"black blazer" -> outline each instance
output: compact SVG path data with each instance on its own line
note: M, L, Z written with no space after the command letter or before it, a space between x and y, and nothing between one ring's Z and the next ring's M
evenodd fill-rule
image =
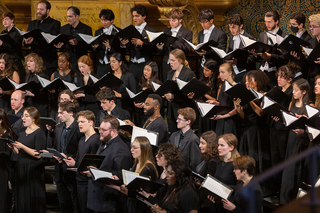
M34 40L30 45L25 44L25 46L31 46L31 51L36 53L40 56L41 56L44 62L46 68L52 68L57 67L57 58L58 60L56 49L52 45L47 43L45 39L43 37L39 37L39 38ZM33 29L38 29L46 33L49 33L53 35L58 35L60 31L60 28L61 24L59 21L52 19L49 15L49 17L43 20L41 24L39 20L34 20L29 23L28 27L28 31L35 30Z
M201 159L201 154L199 146L200 141L198 137L193 133L192 128L185 133L184 137L181 141L181 146L179 147L180 136L182 132L180 130L173 133L172 134L169 139L169 142L173 144L177 147L178 147L181 153L182 158L190 165L191 169L195 171L196 166L200 163Z
M231 35L230 34L229 42L228 51L226 52L230 52L233 51L233 47L234 43L233 38L235 36ZM245 31L244 30L243 36L245 36L251 39L255 40L255 38L251 35ZM242 40L241 40L240 44L239 49L244 48L245 45L244 44Z
M313 38L309 35L308 31L305 31L300 38L308 42L311 42L309 41Z
M221 30L215 26L210 35L209 40L213 40L218 43L218 44L217 48L221 49L225 51L226 51L227 45L227 35ZM213 50L207 51L205 58L208 59L210 58L215 60L219 62L220 61L220 57L218 55L217 56ZM199 43L203 43L204 39L204 33L203 35L204 30L203 30L199 32L198 37L198 41Z
M131 117L129 112L116 105L114 109L111 112L111 116L117 117L118 119L123 120L131 120ZM104 117L106 117L103 109L101 109L98 113L98 115L96 121L96 126L99 127Z
M111 49L107 51L107 57L110 62L110 57L113 53L117 52L121 52L124 56L125 51L122 50L125 48L120 48L120 43L119 38L115 38L114 36L109 42L111 46ZM103 62L105 55L106 47L103 45L99 46L93 51L98 55L97 56L98 62L102 60ZM113 35L118 34L116 33L122 30L114 25L112 30L111 35ZM103 29L104 29L103 27L95 31L95 36L97 36L103 33Z
M118 136L113 139L107 142L107 147L103 144L101 144L97 151L96 155L97 154L106 156L99 169L105 171L113 173L111 174L118 176L121 180L122 176L122 169L129 170L131 166L131 154L127 145ZM121 202L119 195L120 192L116 190L103 185L96 181L89 179L88 186L88 194L87 207L95 211L104 212L119 212L119 208L118 210L117 207Z
M76 57L76 59L80 58L82 55L86 55L89 48L91 48L87 43L83 41L77 33L80 33L93 36L92 35L92 31L91 27L79 21L79 23L76 27L75 29L75 33L72 31L73 27L69 24L62 26L60 30L61 34L64 34L72 36L78 41L78 44L73 46L69 44L69 42L63 45L62 48L64 50L70 53L72 58L75 57Z
M157 32L158 31L154 29L148 25L147 24L141 34L143 37L143 45L141 46L136 46L132 44L129 42L128 48L130 55L130 59L136 57L136 59L145 58L145 62L152 61L152 54L157 52L157 50L156 46L155 46L149 42L148 36L146 32L146 30L153 32Z
M206 177L208 173L209 174L213 176L214 176L214 175L216 171L216 165L219 159L215 157L212 158L205 162L205 163L202 167L199 173L201 176Z
M81 133L80 133L77 121L73 121L76 122L72 124L71 128L66 141L66 145L64 151L63 149L63 153L69 157L75 158L78 151L78 146L79 140L85 135ZM54 175L55 181L57 181L63 179L66 181L70 181L74 180L75 176L74 172L70 171L67 170L67 167L65 163L59 164L56 160L55 169L55 177ZM54 136L54 146L56 150L60 151L61 141L61 136L63 129L64 124L60 123L55 127Z

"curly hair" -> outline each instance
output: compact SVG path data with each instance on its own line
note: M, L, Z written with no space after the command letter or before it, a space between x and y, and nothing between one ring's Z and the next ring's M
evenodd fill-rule
M241 16L240 14L235 14L231 15L228 19L228 25L236 25L240 26L244 24L244 20Z
M3 54L0 54L0 59L3 59L5 63L5 67L4 71L0 73L1 76L4 77L8 76L11 80L12 79L13 73L18 70L12 59L9 54L5 53L1 53Z
M206 152L202 154L202 159L204 159L206 161L214 157L218 157L219 156L218 151L218 137L215 132L211 130L211 131L204 132L200 137L201 138L205 141L206 141L207 145L207 150Z
M284 78L284 79L288 80L292 79L293 80L295 76L295 74L301 71L301 67L295 63L292 62L282 66L277 70L276 74L277 78L279 76Z
M165 160L169 161L178 159L182 159L181 154L181 153L178 147L171 143L164 143L160 145L158 149L158 155L159 157L164 156Z
M27 64L27 60L28 62L29 60L35 62L35 73L40 73L44 71L45 69L43 62L43 60L38 54L34 53L31 53L26 56L25 57L25 69L26 73L30 73L30 70L28 70Z
M252 79L257 82L257 92L263 92L266 88L269 82L269 78L266 73L260 70L252 70L248 72L243 76L243 80L244 84L246 81L246 79L247 77L250 82Z

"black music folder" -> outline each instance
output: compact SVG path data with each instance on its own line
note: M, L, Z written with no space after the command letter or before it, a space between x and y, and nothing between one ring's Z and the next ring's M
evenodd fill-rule
M128 189L136 191L136 190L140 191L141 188L148 193L152 193L152 194L156 192L162 187L165 185L159 183L148 180L143 179L139 178L136 178L132 181L126 186Z
M229 97L233 99L237 99L237 98L241 99L241 106L243 106L253 100L256 99L256 96L249 90L243 85L240 83L238 83L232 86L229 82L226 82L225 85L226 87L225 92Z
M19 32L22 37L27 39L31 37L33 37L35 40L41 38L39 37L43 37L40 30L39 29L35 29L27 32L22 31L18 29Z
M313 49L307 48L303 48L304 50L308 56L308 60L313 62L317 60L319 57L320 59L320 43L318 43Z
M227 106L217 106L212 104L206 103L204 103L196 102L198 108L201 115L201 117L210 118L214 116L215 115L223 115L233 110L234 108L235 107Z
M208 51L212 50L211 47L211 46L213 47L217 47L218 45L218 43L217 42L213 40L209 40L208 42L197 44L199 45L195 45L184 38L183 38L186 42L188 44L196 51L198 51L198 52L203 50Z
M262 109L262 110L266 112L268 114L272 116L275 116L279 118L279 121L283 123L283 119L281 111L289 111L286 108L269 98L270 97L264 96L263 99L262 104L263 102Z
M61 42L65 44L69 43L69 40L73 39L73 36L64 34L54 35L52 35L48 33L41 32L41 34L47 42L48 44L52 44L53 45L57 44Z
M40 117L40 122L42 127L43 126L45 127L47 125L51 126L52 128L56 128L54 127L58 124L57 123L53 118L49 117Z
M226 200L227 200L230 195L232 194L233 190L233 189L223 183L215 178L208 174L199 189L200 192L206 195L217 196Z
M78 32L79 37L85 42L88 44L92 45L99 44L101 46L104 41L108 40L110 41L113 37L115 35L108 35L104 33L103 33L99 35L94 37L90 35L79 33Z
M271 46L262 42L258 41L256 41L245 36L241 35L240 36L240 37L245 46L243 49L248 50L248 51L255 50L256 53L263 53L273 48L273 46Z
M303 53L302 52L301 46L307 47L310 46L310 43L300 38L296 37L296 36L291 34L291 35L288 36L284 38L284 40L280 43L278 47L279 49L283 49L289 51L289 52L294 51L299 54Z
M143 40L143 37L137 29L132 25L131 25L127 27L122 30L115 35L115 37L118 37L124 39L128 39L130 41L134 38L136 38L142 40Z
M308 126L306 126L307 132L308 132L308 136L310 141L313 141L313 144L319 144L320 140L320 131L319 129Z
M15 87L9 79L8 77L5 77L1 79L0 82L0 87L1 87L3 91L14 90L15 88Z
M165 34L162 32L157 33L148 31L146 29L146 32L149 38L150 42L151 43L155 45L162 43L165 45L163 46L167 46L167 47L174 43L179 38Z
M320 111L316 108L309 105L306 105L305 107L306 109L308 120L310 124L314 124L312 126L316 127L319 125L317 125L319 121L317 120L320 120L319 117L320 115Z
M291 112L281 111L282 116L285 126L289 128L289 129L293 129L300 128L304 129L305 125L309 123L308 122L307 118L303 116L299 118L291 114L289 113Z
M96 181L97 181L103 184L110 184L119 185L119 186L123 184L123 181L119 179L119 180L114 179L112 173L104 171L91 168L89 168L89 170L91 174L93 180Z
M124 83L123 81L112 74L111 73L107 73L109 74L106 74L99 79L95 78L94 76L90 75L90 77L93 81L95 85L95 89L101 90L99 89L105 86L111 88L112 90L116 90L118 88Z
M162 85L158 84L152 81L150 81L150 84L154 92L155 92L162 96L165 94L169 93L173 93L173 94L178 92L179 90L178 86L176 82L172 80L166 80Z
M206 178L197 173L193 171L192 172L192 176L195 178L197 178L201 180L202 181L206 180L204 179Z
M223 50L216 47L211 47L214 52L223 60L231 60L234 58L238 59L237 60L237 66L241 67L245 67L247 64L247 59L249 55L249 53L247 50L241 49L236 49L228 53L227 53Z
M15 141L9 138L4 138L0 137L0 141L6 143L15 143Z
M266 96L278 103L282 101L284 99L288 97L288 95L286 93L282 91L281 87L273 87L272 89L268 91L265 95Z
M129 95L129 96L133 102L138 103L143 103L145 101L148 96L148 95L152 93L152 91L148 89L143 90L135 94L136 93L134 93L126 87L127 92Z
M192 79L188 82L186 82L178 78L177 77L176 82L179 88L183 93L187 94L191 92L194 92L194 96L193 99L198 99L204 96L210 89L210 87L209 87L195 78Z
M85 154L82 159L79 165L78 166L77 170L78 172L82 172L88 170L88 166L92 166L98 168L100 167L102 163L105 158L105 155L87 154Z
M8 33L3 33L1 34L0 35L0 39L3 43L7 43L12 44L15 42L9 35Z
M53 154L55 156L62 159L68 159L62 155L60 155L62 154L55 149L53 148L47 148L47 150L48 152Z

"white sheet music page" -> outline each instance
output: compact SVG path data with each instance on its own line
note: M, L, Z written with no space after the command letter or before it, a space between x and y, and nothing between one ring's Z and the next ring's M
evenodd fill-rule
M74 91L79 88L79 86L78 88L75 84L62 80L65 85L72 91Z
M320 134L320 130L317 129L309 126L307 126L307 130L309 134L310 133L312 136L312 138L310 138L310 142L311 141L314 139Z
M186 85L189 83L178 78L176 78L176 82L180 90Z
M131 143L133 142L136 137L140 137L141 136L148 138L149 141L151 145L157 146L158 142L158 133L153 132L139 127L133 126L132 136L131 139Z
M132 98L136 96L131 90L126 87L125 87L128 94L129 94L130 98Z
M90 169L90 170L94 177L94 181L95 180L102 178L108 178L115 179L113 178L112 177L112 173L104 171L91 168Z
M317 114L317 113L320 111L315 108L310 106L311 105L306 105L307 117L310 118Z
M224 50L214 47L210 46L220 57L220 58L224 58L227 54Z
M282 113L286 126L288 126L294 122L300 118L298 118L286 112L282 111Z
M139 173L132 172L122 169L123 181L125 185L127 185L135 179L138 178L146 180L149 180L150 182L150 179L146 177L140 176Z
M241 38L245 45L245 47L250 46L252 44L256 43L256 41L247 37L248 36L244 36L240 34L240 38Z
M161 85L156 83L152 81L151 82L152 86L154 89L155 92Z
M145 30L149 38L150 42L151 42L162 34L163 34L163 32L159 32L157 33L146 30Z
M50 43L58 36L52 35L48 33L41 32L42 36L46 39L47 43Z
M45 87L51 83L51 81L47 80L48 79L43 78L38 75L36 75L38 79L42 85L44 87ZM55 81L52 81L52 83L53 82Z
M221 183L209 176L208 176L203 183L202 186L209 190L220 197L224 199L227 199L229 195L232 191L232 190L221 184Z
M201 111L202 116L205 116L215 105L207 103L196 102L198 106Z
M274 102L266 96L264 96L263 99L263 104L262 109L265 109L270 106L274 104Z
M90 74L89 75L89 76L92 80L95 84L99 79ZM100 79L104 77L103 75ZM107 75L106 73L105 75Z

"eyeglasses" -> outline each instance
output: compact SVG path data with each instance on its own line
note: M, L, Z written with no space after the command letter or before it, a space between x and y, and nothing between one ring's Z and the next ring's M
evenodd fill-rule
M320 26L317 26L311 25L310 24L309 29L313 29L320 28Z
M100 131L103 132L107 132L109 130L113 130L111 128L109 129L104 129L100 127L97 128L100 133Z
M183 121L187 121L187 120L179 118L175 119L179 122Z

